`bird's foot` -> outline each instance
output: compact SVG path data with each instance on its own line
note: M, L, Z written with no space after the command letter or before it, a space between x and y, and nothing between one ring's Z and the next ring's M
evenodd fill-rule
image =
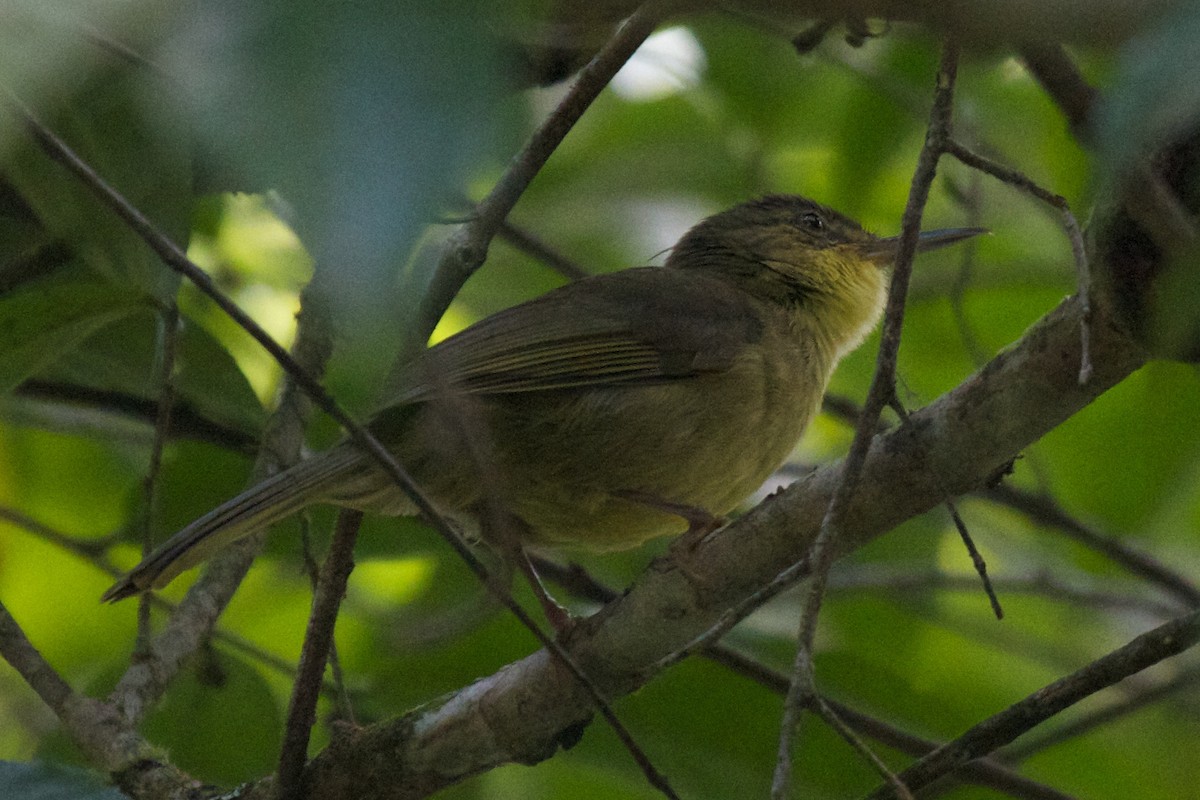
M549 624L556 634L556 638L562 640L573 630L578 620L563 606L550 595L524 549L522 547L515 555L515 559L520 570L525 576Z
M728 520L723 517L714 515L705 509L697 506L667 501L648 492L637 490L622 490L612 493L617 497L641 504L683 518L688 524L688 528L676 542L672 544L672 549L681 548L689 555L706 536L726 524Z

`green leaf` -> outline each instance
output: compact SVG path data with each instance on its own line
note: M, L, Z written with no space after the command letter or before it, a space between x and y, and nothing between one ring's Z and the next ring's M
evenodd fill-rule
M41 123L79 156L105 181L151 219L157 228L181 246L186 243L192 205L190 140L177 124L166 86L143 66L99 67L71 84L69 99L59 104L42 97L21 94L21 100L34 106ZM112 283L166 300L173 297L180 278L162 266L158 258L131 228L99 200L94 191L36 147L27 137L19 137L7 152L0 151L0 168L46 229L74 251L84 264ZM51 107L49 111L37 111L39 104Z
M175 680L161 704L150 715L143 726L145 736L169 749L174 765L212 781L231 784L268 773L274 768L281 740L282 720L278 704L262 675L242 659L222 650L212 650L199 660L196 668L185 671Z
M110 325L81 343L39 376L49 380L84 386L95 390L118 392L152 400L157 398L156 359L158 328L155 316L149 313L141 313ZM173 379L178 402L188 402L199 414L212 421L231 426L249 434L258 434L266 415L252 388L230 354L204 329L184 319L178 332L175 373Z
M124 800L124 795L114 788L106 785L98 775L86 771L45 762L21 763L0 761L0 796L9 800Z
M103 327L131 313L141 305L135 296L108 283L76 272L26 284L0 297L0 392L8 392L27 377L47 366Z

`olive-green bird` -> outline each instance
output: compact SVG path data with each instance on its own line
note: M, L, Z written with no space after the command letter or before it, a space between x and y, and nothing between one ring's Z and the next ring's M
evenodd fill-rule
M898 237L879 238L832 209L801 197L775 195L746 203L701 221L673 247L664 267L643 267L587 278L487 318L422 353L400 372L399 385L368 426L447 516L470 534L501 545L514 539L529 546L578 546L599 551L626 548L727 514L757 489L788 457L817 409L837 361L862 341L881 316ZM180 530L105 593L107 601L159 587L221 548L314 503L327 503L391 515L415 514L409 498L353 443L345 441L262 482ZM961 228L922 233L917 247L924 251L975 236L981 229Z

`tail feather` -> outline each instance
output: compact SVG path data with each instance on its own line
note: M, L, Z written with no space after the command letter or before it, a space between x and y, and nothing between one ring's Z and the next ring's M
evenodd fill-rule
M349 474L362 468L363 458L352 446L341 446L300 463L263 481L197 519L177 532L107 590L102 597L102 601L113 602L153 588L161 588L182 572L205 560L221 548L263 529L308 505L326 499L332 488Z

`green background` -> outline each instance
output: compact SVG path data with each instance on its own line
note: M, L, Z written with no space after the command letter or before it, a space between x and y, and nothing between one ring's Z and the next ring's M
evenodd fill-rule
M0 80L204 266L230 295L285 344L293 334L297 296L317 263L340 279L328 389L355 412L364 415L428 280L450 220L491 187L518 146L562 95L565 86L514 88L509 33L535 24L508 6L430 2L344 8L312 3L112 4L101 19L89 5L65 3L52 15L32 1L9 4L19 22L0 35ZM277 366L191 287L181 283L61 168L44 159L7 112L0 123L0 173L28 208L0 207L0 508L18 511L80 543L104 540L119 567L133 565L153 428L129 417L44 399L28 381L152 399L162 334L155 303L177 294L183 314L175 385L180 401L244 438L239 447L180 440L166 446L154 528L164 535L236 492L250 472L246 442L258 435L281 379ZM896 233L926 121L940 44L929 30L898 23L856 49L834 32L811 54L800 55L770 26L715 13L688 17L670 32L695 48L648 60L678 80L656 97L607 89L555 153L510 217L593 273L658 262L674 237L705 215L766 192L803 193L849 214L880 235ZM921 735L944 740L1181 611L1166 594L1028 517L982 499L964 498L960 508L998 586L1008 616L996 622L944 509L910 522L836 566L817 641L817 683L833 697ZM1074 266L1057 211L946 158L926 210L926 228L984 224L993 235L917 261L899 361L902 400L915 409L955 386L1074 289ZM961 141L1066 197L1082 222L1115 168L1147 142L1196 120L1195 54L1186 51L1200 14L1185 4L1169 21L1145 24L1139 40L1073 51L1089 77L1109 94L1095 151L1081 149L1056 108L1008 49L968 46L960 69L954 128ZM1153 362L1025 452L1009 482L1053 497L1069 514L1196 579L1200 571L1200 383L1189 365ZM413 521L369 520L336 637L359 723L388 718L490 674L537 647L518 624L485 602L477 582L436 536ZM291 680L263 655L295 663L309 604L295 521L281 525L222 619L221 637L186 670L141 730L179 766L206 782L232 785L273 771ZM692 658L615 706L640 743L685 798L759 798L771 785L781 698L709 662ZM1180 685L1165 698L1037 751L1018 764L1024 774L1078 797L1178 800L1200 786L1200 667L1187 654L1066 711L1027 740L1174 678ZM97 603L111 577L60 543L0 518L0 598L50 663L77 689L102 697L129 663L136 607ZM607 727L593 723L575 748L534 767L502 767L445 792L451 798L656 797ZM445 317L438 335L563 283L563 276L499 240ZM8 666L0 666L0 760L82 763L51 715ZM860 797L879 777L832 732L809 718L797 757L797 797ZM799 594L787 593L738 626L728 641L782 670L792 662ZM823 415L793 456L800 468L841 456L852 434L845 422ZM612 555L569 554L616 588L628 584L663 545ZM869 384L878 338L872 337L836 373L830 391L861 403ZM19 267L58 242L71 252L45 274L22 274ZM0 788L37 777L70 786L67 772L29 773L13 763L0 770ZM79 30L83 20L147 57L132 61ZM328 420L313 422L311 442L322 447L337 435ZM946 797L993 798L991 790L958 787ZM320 546L332 515L318 510L312 524ZM876 752L897 769L909 760L879 745ZM228 25L214 41L202 35L213 18ZM163 593L178 599L190 577Z

